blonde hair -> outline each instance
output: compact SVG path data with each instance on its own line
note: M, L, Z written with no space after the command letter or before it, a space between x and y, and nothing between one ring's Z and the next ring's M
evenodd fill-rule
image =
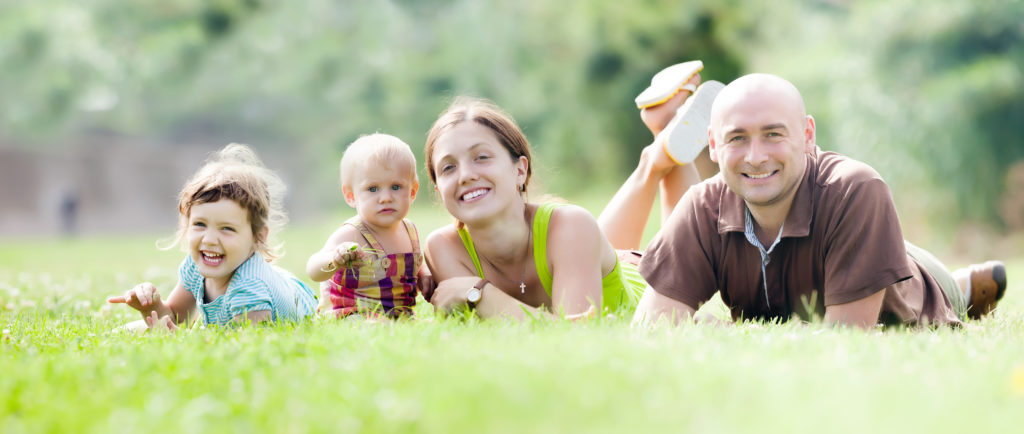
M287 216L283 203L286 188L284 183L276 173L265 167L254 151L245 145L232 143L212 155L204 164L184 185L179 195L179 226L176 235L159 248L168 249L178 244L185 248L185 237L191 210L194 205L215 202L222 199L229 199L239 204L247 212L256 245L256 251L262 255L267 262L272 262L281 256L281 245L272 245L271 241L287 222ZM264 228L268 228L267 237L261 237L260 233Z
M398 163L407 163L410 170L410 178L418 184L418 177L415 157L408 144L394 136L381 133L376 133L368 135L363 135L349 145L344 152L340 162L340 178L342 187L352 187L355 166L388 166Z

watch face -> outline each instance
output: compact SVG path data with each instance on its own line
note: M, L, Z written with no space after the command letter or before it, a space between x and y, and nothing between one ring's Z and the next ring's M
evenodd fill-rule
M470 303L474 303L478 302L481 298L481 292L480 290L476 288L471 288L467 294L467 299Z

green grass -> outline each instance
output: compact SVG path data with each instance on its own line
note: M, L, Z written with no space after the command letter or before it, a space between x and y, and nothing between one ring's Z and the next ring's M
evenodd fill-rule
M420 321L389 324L326 321L236 329L200 329L174 336L129 336L108 331L138 315L128 308L106 305L104 299L146 279L165 290L173 286L182 252L155 250L156 235L4 242L0 252L0 432L540 432L645 432L659 430L699 432L1017 432L1024 424L1024 290L1024 257L1008 258L1010 288L997 313L968 330L896 330L868 333L798 324L743 324L733 327L690 326L649 331L629 328L628 318L605 318L586 324L539 322L524 324L434 318L429 306L419 306ZM306 258L348 213L325 222L290 228L284 237L288 253L280 264L301 276ZM429 206L414 211L423 236L449 219Z

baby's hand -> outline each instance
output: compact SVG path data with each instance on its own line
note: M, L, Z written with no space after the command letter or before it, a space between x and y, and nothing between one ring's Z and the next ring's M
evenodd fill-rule
M342 242L337 248L332 263L338 268L350 268L362 265L365 258L367 257L367 253L356 243L352 242Z
M114 296L108 297L108 303L123 303L141 312L146 312L155 311L156 307L161 303L160 296L153 284L149 282L145 282L137 285L127 292L122 296Z

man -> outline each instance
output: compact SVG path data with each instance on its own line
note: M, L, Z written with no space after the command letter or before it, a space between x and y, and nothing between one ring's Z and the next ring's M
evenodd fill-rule
M989 312L1005 292L1006 281L1003 263L992 261L950 274L932 255L905 242L888 186L870 166L831 152L823 152L816 147L814 118L806 114L801 94L789 81L768 74L753 74L739 78L722 90L713 103L708 143L711 159L718 164L721 174L688 190L645 253L639 270L649 285L641 300L634 321L649 323L665 318L678 321L689 317L718 290L734 318L787 320L795 315L806 320L822 314L826 323L870 328L879 323L959 325L966 314L976 318Z

